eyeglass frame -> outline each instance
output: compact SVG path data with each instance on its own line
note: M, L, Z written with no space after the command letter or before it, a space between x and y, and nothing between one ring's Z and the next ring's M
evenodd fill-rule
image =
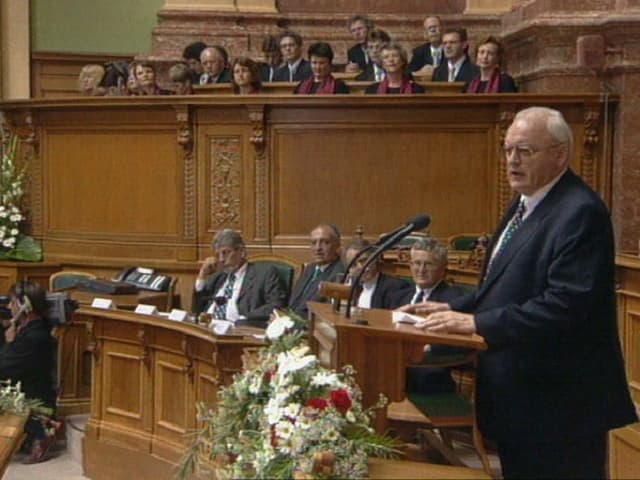
M537 154L544 151L563 145L567 145L567 142L558 142L550 144L544 147L536 148L530 145L526 144L520 144L508 147L504 145L502 147L502 153L505 159L507 159L515 153L518 159L523 160L528 160L532 158Z

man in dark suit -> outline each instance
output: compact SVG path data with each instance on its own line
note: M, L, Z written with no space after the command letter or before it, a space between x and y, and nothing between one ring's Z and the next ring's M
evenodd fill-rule
M410 253L410 270L415 284L392 294L388 308L404 310L409 310L411 305L426 301L447 302L464 294L463 290L444 281L448 261L446 247L441 244L434 239L426 237L417 241L412 247ZM426 393L435 393L452 392L455 388L449 369L421 367L407 367L407 392ZM432 345L427 348L431 355L450 355L462 353L466 350L440 345Z
M387 32L381 29L375 28L368 33L367 44L368 57L370 61L365 67L363 71L354 79L357 81L362 81L379 82L383 80L385 73L382 64L381 52L383 46L391 41L391 39Z
M280 37L279 45L282 57L285 63L274 71L273 82L300 82L306 79L312 75L310 63L302 57L302 37L297 33L289 31L284 33Z
M435 16L427 16L423 22L424 30L424 38L428 42L415 48L412 53L411 61L408 67L408 71L418 75L431 77L434 69L440 65L443 61L442 34L442 23L439 17Z
M361 15L355 15L349 19L348 26L350 32L353 36L357 43L347 50L348 63L345 67L346 72L354 73L359 71L363 71L371 61L368 55L367 46L368 35L373 27L373 22L365 16Z
M378 269L379 259L372 263L362 275L360 279L360 292L356 298L355 305L361 308L374 308L387 309L391 308L391 295L399 291L409 287L408 283L402 279L383 274ZM346 248L344 254L344 262L345 266L349 265L356 255L366 248L370 246L370 242L366 240L358 238L349 243ZM356 262L351 268L348 274L352 282L359 273L369 257L369 252L361 255Z
M289 304L289 308L306 319L308 310L306 305L308 301L325 302L325 298L319 295L318 290L320 281L335 281L345 270L339 256L340 242L340 233L336 226L329 224L320 224L311 231L311 248L315 262L308 264L293 287Z
M206 258L199 272L194 289L192 308L194 313L208 312L216 318L229 320L235 322L244 320L265 325L273 309L285 307L286 290L278 276L275 267L247 262L244 242L240 234L230 229L223 229L215 236L211 246L216 256Z
M611 221L606 207L596 193L569 169L573 144L572 131L560 113L547 108L534 107L519 112L507 132L504 143L507 177L517 195L492 236L477 292L445 303L417 306L416 311L442 310L428 316L422 326L436 332L477 333L484 337L489 349L480 353L477 381L477 411L482 432L496 442L505 478L604 478L607 430L637 421L628 391L617 330L614 276L614 242Z
M197 84L202 73L201 56L202 51L207 48L203 42L197 41L186 46L183 51L182 55L183 59L188 65L192 84Z
M200 85L216 83L226 83L230 82L230 73L228 67L228 53L222 46L214 45L203 50L201 54L201 63L203 72L200 76L199 81Z
M443 35L442 45L445 59L433 72L432 81L453 82L462 82L469 83L474 77L480 73L479 67L472 62L468 55L468 42L467 31L463 28L457 29L447 29Z

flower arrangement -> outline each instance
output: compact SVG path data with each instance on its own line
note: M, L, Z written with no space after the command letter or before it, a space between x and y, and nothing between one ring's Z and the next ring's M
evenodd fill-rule
M39 261L42 257L41 247L29 236L20 233L20 227L25 218L20 209L20 203L24 193L23 183L25 179L27 166L26 162L20 169L16 164L16 155L18 148L18 136L12 133L1 143L0 182L0 259L10 259L28 261Z
M270 345L259 350L251 365L235 377L233 383L219 391L217 409L209 409L203 404L198 405L199 419L204 426L194 434L193 442L183 458L177 478L186 478L194 468L215 470L215 478L362 478L368 475L368 456L394 456L398 454L395 440L375 433L369 424L375 409L385 405L384 397L372 408L364 409L361 404L361 392L355 382L353 369L347 366L342 374L319 366L317 357L311 354L304 340L303 320L292 315L276 317L267 328L266 335Z
M13 385L9 380L0 381L0 415L8 414L25 415L29 414L32 409L36 409L41 407L41 402L37 400L26 399L24 392L21 391L21 386L20 382Z

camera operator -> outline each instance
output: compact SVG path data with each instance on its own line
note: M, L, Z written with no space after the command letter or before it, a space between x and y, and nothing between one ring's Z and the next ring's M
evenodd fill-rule
M46 293L39 284L29 281L22 281L12 286L9 293L9 306L12 318L4 333L5 344L0 347L0 380L10 380L14 385L19 381L27 399L36 399L42 401L43 406L53 410L55 406L55 397L53 371L54 340L51 336L51 328L46 317L47 309ZM30 415L25 428L27 438L24 447L30 455L28 462L33 463L45 460L49 449L55 438L55 430L59 425L49 415Z

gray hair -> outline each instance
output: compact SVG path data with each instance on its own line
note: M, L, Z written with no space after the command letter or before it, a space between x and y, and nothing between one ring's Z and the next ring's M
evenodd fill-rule
M398 42L392 40L382 46L380 51L387 50L393 50L397 51L400 56L402 61L403 61L405 66L408 64L408 57L406 49Z
M547 131L551 137L555 139L558 143L567 145L568 151L568 158L570 159L573 153L574 143L573 134L571 129L560 111L546 107L535 106L521 110L515 115L514 122L521 120L526 120L534 117L544 119Z
M339 241L341 240L341 235L340 231L337 226L331 223L321 223L314 227L312 231L317 229L320 228L327 228L330 232L333 238Z
M430 237L419 238L412 246L411 249L416 250L429 252L433 252L437 260L442 264L446 264L448 252L447 247L443 245L436 240Z
M223 246L232 248L237 249L245 246L242 236L237 232L231 229L223 229L216 234L213 238L211 248L215 250Z

